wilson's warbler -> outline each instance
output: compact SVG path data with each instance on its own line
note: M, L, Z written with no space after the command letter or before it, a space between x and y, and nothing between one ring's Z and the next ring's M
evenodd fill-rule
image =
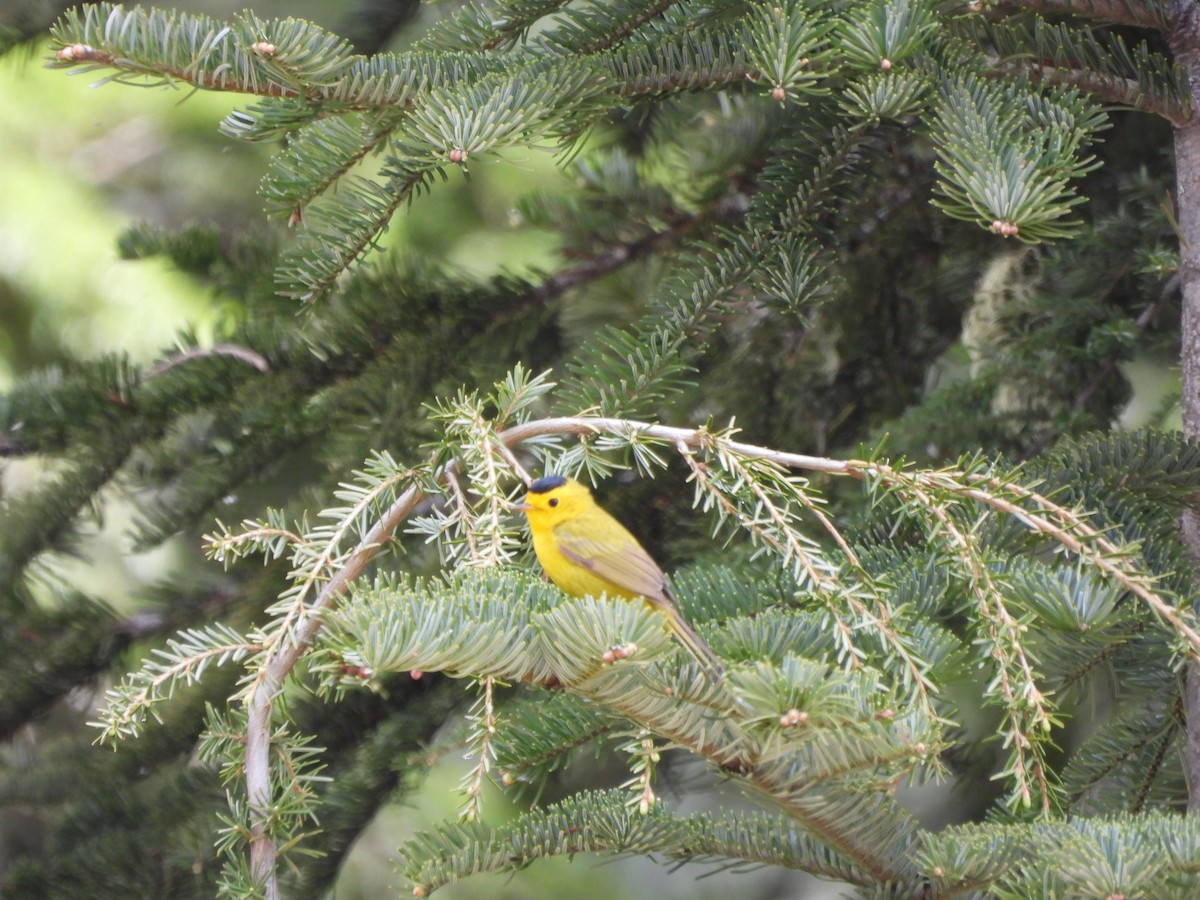
M668 625L683 645L709 673L718 674L721 669L718 657L686 622L678 610L662 570L625 527L595 502L587 487L571 479L552 475L535 480L530 486L523 503L516 506L525 512L529 520L535 553L548 576L564 592L576 597L605 595L630 599L640 598L665 615Z

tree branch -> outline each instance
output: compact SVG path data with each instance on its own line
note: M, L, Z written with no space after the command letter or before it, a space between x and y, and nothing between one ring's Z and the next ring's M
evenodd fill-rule
M1136 81L1080 69L1069 69L1027 61L989 56L989 66L983 73L994 78L1009 78L1025 76L1035 83L1075 87L1100 100L1126 108L1156 114L1177 126L1189 121L1193 114L1192 109L1182 105L1148 98L1140 84Z
M1051 538L1089 562L1133 592L1189 644L1194 655L1200 658L1200 634L1184 619L1185 615L1151 590L1148 582L1115 547L1080 517L1033 491L984 475L943 472L900 472L885 464L867 460L840 460L786 452L724 439L721 449L744 457L769 460L781 466L909 487L913 485L953 493L986 505ZM278 849L267 829L272 801L269 775L270 723L276 697L295 666L319 633L324 619L320 612L330 608L359 576L400 525L428 495L414 486L406 490L342 561L292 630L292 639L274 643L248 696L249 716L245 769L252 821L250 848L252 876L264 886L267 900L279 900L276 868ZM674 427L613 418L559 417L524 422L497 433L498 440L509 448L534 438L550 435L635 435L698 450L712 445L714 435L707 430ZM806 813L802 819L828 842L869 871L885 874L893 869L888 861L864 859L851 838L832 833ZM439 481L456 473L460 464L453 460L435 470L434 477ZM1003 494L1014 494L1031 505L1032 511ZM720 752L708 757L720 760Z
M1168 28L1168 20L1162 5L1156 2L1130 2L1126 0L1015 0L1001 4L1003 8L1011 8L1058 16L1078 16L1109 24L1128 25L1162 32Z

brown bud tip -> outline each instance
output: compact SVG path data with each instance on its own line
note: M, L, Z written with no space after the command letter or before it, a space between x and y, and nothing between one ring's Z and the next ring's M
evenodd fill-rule
M420 680L423 676L423 671L418 669L414 669L409 672L411 680Z
M895 715L894 710L888 709L879 710L875 715L875 719L883 721L889 721L893 720Z
M781 86L777 85L772 89L771 94L772 98L777 102L783 102L786 96L786 90Z
M664 695L668 697L673 697L675 693L673 688L669 686L664 688Z
M450 162L457 164L463 163L467 158L467 151L457 147L450 150L448 156Z
M297 206L292 211L289 216L288 227L291 228L303 225L303 211L301 207Z
M69 62L85 58L92 52L92 48L85 44L77 43L62 48L56 52L56 58L60 61Z
M504 786L509 787L516 783L516 778L508 771L501 772L501 781Z
M617 658L615 652L611 649L605 651L602 656L602 660L605 664L610 665L614 663Z
M887 72L892 68L893 64L891 60L886 58L882 58L880 62L879 67L880 71Z
M780 717L780 725L783 727L790 727L807 722L808 718L808 714L792 707L784 715Z
M940 867L935 867L931 873L934 877L941 878L944 874L944 870Z
M277 49L275 44L265 41L259 41L251 44L250 51L260 56L273 56Z
M916 751L920 755L924 755L927 751L927 746L922 742L918 742L915 747Z
M414 887L412 892L415 897L424 897L427 895L428 891L427 887L420 885Z

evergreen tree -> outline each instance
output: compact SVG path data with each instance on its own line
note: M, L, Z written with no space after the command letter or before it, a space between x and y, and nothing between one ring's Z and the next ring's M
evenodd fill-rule
M230 19L96 3L66 12L52 29L52 65L117 80L243 93L252 99L220 126L230 138L277 143L260 190L271 214L295 227L288 240L137 229L122 242L130 257L166 256L238 304L211 346L184 334L179 348L144 370L115 357L24 378L0 405L4 453L56 460L40 491L8 504L0 558L5 585L0 730L8 737L67 695L122 666L131 640L145 661L111 686L94 731L43 750L37 778L6 770L0 803L60 804L51 853L17 860L4 885L16 895L76 896L101 882L127 895L321 896L348 845L401 779L394 760L419 747L472 691L465 740L477 763L464 786L464 820L403 842L404 872L417 896L455 879L567 852L609 851L704 863L780 865L840 880L867 897L1194 897L1200 877L1200 774L1200 629L1194 608L1192 503L1200 486L1198 308L1200 157L1192 111L1200 37L1192 4L1028 2L951 8L918 0L614 3L505 0L449 10L398 51L356 54L348 42L300 20ZM726 663L715 680L681 653L653 611L609 598L569 599L537 577L513 502L544 471L591 478L617 511L648 511L639 530L670 570L684 611ZM528 197L513 217L560 234L564 264L550 273L474 279L445 267L372 254L383 229L429 194L510 149L557 151L573 189ZM154 616L118 622L82 591L60 590L48 604L38 559L66 546L111 484L139 491L138 547L198 529L229 576L164 585ZM1116 364L1175 340L1174 304L1182 306L1184 432L1108 430L1127 393ZM587 745L628 754L631 780L621 788L576 793L500 827L483 824L482 782L541 785ZM665 749L686 750L755 800L759 809L672 813L654 791ZM943 774L998 788L968 824L931 829L894 792ZM282 456L303 460L279 503L236 525L211 525L231 492L265 482ZM84 766L79 751L97 732L120 751ZM616 490L620 472L656 476ZM1160 158L1173 127L1175 169Z

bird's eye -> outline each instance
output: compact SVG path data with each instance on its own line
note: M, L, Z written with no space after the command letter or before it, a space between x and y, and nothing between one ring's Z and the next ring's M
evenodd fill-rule
M556 507L559 502L558 498L551 498L548 502L549 507Z

